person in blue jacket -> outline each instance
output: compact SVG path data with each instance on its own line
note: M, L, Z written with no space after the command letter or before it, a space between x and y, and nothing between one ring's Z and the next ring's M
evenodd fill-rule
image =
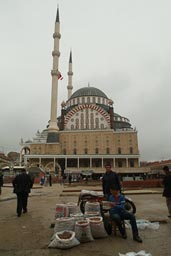
M135 216L131 213L125 210L124 206L125 202L125 197L120 191L120 187L118 187L115 185L111 185L110 190L111 195L109 196L109 200L111 203L111 209L109 210L110 218L111 220L115 221L116 225L117 225L122 237L126 240L127 236L125 229L122 224L122 220L129 220L132 228L133 239L138 242L142 243L142 239L140 238L136 222L136 220Z

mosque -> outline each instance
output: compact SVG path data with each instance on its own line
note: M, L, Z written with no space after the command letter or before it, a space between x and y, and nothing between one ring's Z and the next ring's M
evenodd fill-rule
M32 140L24 141L22 138L20 143L21 147L20 159L21 163L27 166L40 166L46 170L53 173L57 176L70 173L75 176L79 174L93 174L96 178L104 173L104 166L106 162L111 162L112 169L123 175L138 175L147 173L146 167L141 168L139 161L140 157L138 143L137 130L133 129L129 119L114 112L113 102L105 93L98 88L91 86L85 86L73 92L72 52L70 52L68 70L68 84L66 88L68 91L68 98L61 103L61 115L57 118L58 83L62 76L58 69L60 53L59 48L59 42L61 37L60 30L59 7L56 14L55 29L53 36L54 42L54 48L52 53L53 59L53 67L51 73L52 78L51 105L50 120L45 129L41 132L38 131Z

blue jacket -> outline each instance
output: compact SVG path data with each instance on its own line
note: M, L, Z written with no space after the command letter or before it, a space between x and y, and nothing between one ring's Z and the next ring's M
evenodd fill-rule
M114 202L116 203L114 207L109 210L110 215L115 214L119 214L119 215L125 211L124 207L125 203L125 198L123 194L121 192L117 198L112 195L109 196L109 200L110 202Z

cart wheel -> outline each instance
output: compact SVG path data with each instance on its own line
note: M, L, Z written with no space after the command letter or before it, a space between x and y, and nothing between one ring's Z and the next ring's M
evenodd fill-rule
M137 213L136 212L136 207L134 203L128 199L126 198L125 206L125 210L133 214Z

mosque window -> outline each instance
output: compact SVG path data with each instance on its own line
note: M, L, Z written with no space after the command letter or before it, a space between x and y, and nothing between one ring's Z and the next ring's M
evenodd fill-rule
M90 97L87 97L87 103L90 103Z
M86 98L82 97L82 103L85 103L85 99Z
M104 124L101 124L101 129L104 129Z
M94 129L94 122L91 118L91 129Z
M134 160L132 158L130 161L130 167L134 167Z
M121 154L121 148L119 146L118 150L118 154Z
M110 154L110 149L108 148L106 148L106 154Z
M71 128L71 130L74 130L74 125L72 123Z
M84 150L85 155L86 154L88 154L88 149L86 147Z
M93 103L96 103L96 99L97 98L93 97Z
M75 99L73 99L73 105L75 105Z
M66 149L63 149L63 154L66 155Z
M77 102L79 105L80 101L80 98L77 98Z
M130 147L130 154L133 154L133 147Z
M121 169L122 165L122 161L118 161L118 167L120 167Z
M105 100L106 99L102 98L102 103L105 104Z
M77 152L76 148L75 147L73 150L73 154L75 154L76 156Z
M96 127L98 130L99 126L99 118L96 118L95 121Z
M80 119L76 118L76 129L79 129L79 120Z
M98 148L95 148L95 154L98 154L99 152Z
M98 97L98 103L100 103L100 97Z

